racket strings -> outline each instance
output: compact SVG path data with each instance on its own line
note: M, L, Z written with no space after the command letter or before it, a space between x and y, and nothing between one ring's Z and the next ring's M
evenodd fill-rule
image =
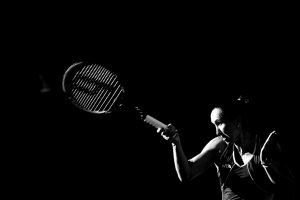
M106 105L103 109L104 110L111 110L112 107L116 101L119 97L122 92L124 92L123 88L120 88L120 84L117 89L117 91L116 89L113 95L112 95L110 99Z
M98 93L96 98L94 98L98 100L96 101L94 101L94 103L92 107L90 109L94 111L95 110L101 110L102 105L105 104L106 100L109 96L111 92L110 90L105 90L107 89L103 88L102 87L101 92ZM106 79L104 81L109 84L110 84L115 81L116 77L114 77L109 74L106 77Z
M96 99L102 94L104 89L102 88L103 89L99 89L98 93L91 97L89 96L91 95L86 95L87 99L86 109L93 110L92 108L93 108L96 102ZM109 74L109 72L105 70L99 74L97 80L98 82L103 83L103 82L107 83L107 78Z
M73 85L77 85L75 86L77 87L73 88L74 92L73 95L75 98L77 102L77 104L81 105L84 109L86 106L86 104L90 101L87 101L88 96L96 92L92 92L94 87L94 90L96 87L96 85L92 86L92 82L90 77L89 79L87 75L95 73L91 70L95 68L88 68L86 67L76 74L74 78L74 83L75 81L77 82ZM85 90L80 90L83 88L85 88ZM96 79L95 81L97 81ZM90 90L91 92L89 92Z
M116 101L124 90L120 83L118 81L116 75L112 73L108 70L103 67L96 65L88 65L76 73L72 80L72 83L70 84L71 92L73 97L74 103L78 105L82 108L89 111L94 112L105 112L110 110L113 106Z
M87 68L87 67L78 72L77 72L74 78L74 81L76 81L76 84L75 84L77 87L80 86L83 88L85 88L92 89L87 85L90 84L91 86L91 81L88 81L89 79L85 77L88 77L83 75L95 73L91 70L95 69L93 67ZM84 107L86 106L87 98L88 94L89 94L86 89L85 91L87 92L83 92L77 88L73 88L74 90L74 94L73 94L78 103ZM97 86L94 86L94 90L95 88Z
M103 68L101 67L99 67L95 68L95 65L91 65L90 67L87 67L80 72L80 74L83 74L85 78L81 78L80 81L82 82L78 82L78 84L82 84L83 87L88 87L89 80L92 78L94 78L95 79L95 88L97 84L96 83L102 83L106 81L107 76L109 72ZM78 104L82 106L85 109L91 110L92 105L93 106L98 92L98 94L103 92L103 90L99 88L99 92L98 90L96 94L94 92L92 93L85 92L81 91L79 91L79 97L77 97L78 101Z

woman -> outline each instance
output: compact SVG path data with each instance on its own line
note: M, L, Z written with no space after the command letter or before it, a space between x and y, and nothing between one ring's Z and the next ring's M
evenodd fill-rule
M165 139L171 142L173 150L175 168L179 178L182 182L191 180L205 172L213 164L216 166L221 188L222 196L222 200L243 199L247 200L250 199L256 200L265 199L290 199L289 194L282 191L282 187L293 182L293 177L289 169L285 164L281 147L277 138L278 134L275 130L265 136L257 129L261 126L254 126L253 108L249 107L249 100L240 97L238 100L220 105L214 107L210 115L211 121L216 130L216 136L206 144L201 152L189 160L183 150L179 134L175 127L171 123L166 130L158 130Z

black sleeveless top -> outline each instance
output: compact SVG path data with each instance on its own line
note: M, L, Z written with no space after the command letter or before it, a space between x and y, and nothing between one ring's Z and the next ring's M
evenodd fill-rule
M273 199L272 190L272 185L267 176L260 162L259 156L260 152L260 146L258 137L256 137L256 143L254 151L253 156L248 163L244 165L241 157L236 146L232 143L229 143L221 155L219 160L215 163L217 168L218 175L221 188L222 200L266 200Z

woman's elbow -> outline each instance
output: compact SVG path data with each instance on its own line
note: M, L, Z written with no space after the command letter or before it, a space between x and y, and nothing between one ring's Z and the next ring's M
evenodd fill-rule
M179 176L178 177L178 178L181 183L185 183L189 182L189 179L185 177Z
M195 178L195 176L194 176L190 173L184 175L182 174L178 174L178 178L181 183L185 183L189 182Z

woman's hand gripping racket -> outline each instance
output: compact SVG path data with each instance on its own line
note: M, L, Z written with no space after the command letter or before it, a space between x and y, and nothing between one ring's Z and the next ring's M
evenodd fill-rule
M77 62L70 66L65 72L63 76L62 85L63 92L66 94L68 99L77 107L87 112L98 114L106 114L111 113L118 110L125 100L126 93L123 86L120 81L117 75L103 66L96 64L89 64L81 62ZM167 129L168 126L149 115L142 115L142 120L143 120L154 127L158 129ZM142 111L136 106L132 106L140 112Z

